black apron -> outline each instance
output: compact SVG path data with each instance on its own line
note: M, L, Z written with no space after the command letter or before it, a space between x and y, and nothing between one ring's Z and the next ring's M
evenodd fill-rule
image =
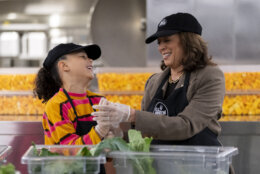
M69 101L73 109L74 113L76 117L77 124L76 133L77 135L82 136L86 134L90 131L92 127L97 125L96 121L80 121L79 122L78 117L75 106L74 105L71 98L65 89L63 89L63 91L67 97L67 98ZM101 164L100 169L100 174L105 174L106 172L105 173L105 168L103 164ZM92 108L93 104L91 100L88 96L86 96L88 99ZM94 108L92 109L95 111L97 111Z
M186 95L189 84L190 74L188 71L185 76L184 85L181 87L173 91L168 97L164 99L163 96L163 92L162 88L168 79L167 75L160 85L157 90L155 95L150 104L147 111L159 115L171 116L175 116L179 113L183 111L186 106L188 105L188 101ZM152 144L157 144L178 145L198 145L217 146L221 146L221 145L217 138L217 135L210 130L209 128L206 128L200 132L192 137L185 140L180 141L164 140L154 140L153 139Z
M63 90L73 109L74 113L76 117L77 126L76 130L76 134L80 136L82 136L86 134L90 131L93 126L96 126L97 123L94 121L89 122L85 121L79 121L75 106L74 105L71 98L65 89L63 89ZM92 108L93 104L91 100L88 96L86 96L88 99ZM92 109L95 111L97 111L94 108Z

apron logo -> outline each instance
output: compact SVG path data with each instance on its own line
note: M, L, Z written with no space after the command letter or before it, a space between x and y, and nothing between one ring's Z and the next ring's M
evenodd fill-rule
M157 104L155 105L153 113L157 115L168 115L168 110L166 106L166 105L161 102L157 102L159 103L155 103Z

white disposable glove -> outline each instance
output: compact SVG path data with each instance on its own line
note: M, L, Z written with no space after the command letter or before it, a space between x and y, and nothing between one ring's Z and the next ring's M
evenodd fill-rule
M101 100L100 100L98 105L109 105L113 103L111 102L110 102L103 97L102 96ZM94 106L96 106L95 104ZM94 107L94 109L95 109L95 108Z
M95 130L101 138L103 138L107 136L110 130L110 126L108 126L104 124L103 125L101 120L101 122L97 121L97 125L95 126Z
M128 120L130 116L130 106L122 104L109 102L108 105L96 105L92 107L99 110L100 111L94 112L91 114L97 117L92 118L94 119L92 120L101 121L105 124L108 125L110 124L114 127L118 127L119 123L128 121Z
M106 137L108 134L110 130L111 125L110 124L106 124L108 123L101 120L97 120L97 125L95 126L95 130L99 135L102 138ZM98 103L101 105L107 105L109 104L109 100L108 102L105 98L101 98L100 102Z

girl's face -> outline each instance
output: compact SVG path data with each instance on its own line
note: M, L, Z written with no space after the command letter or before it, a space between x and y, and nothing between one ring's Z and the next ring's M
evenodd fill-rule
M158 49L161 54L164 61L165 65L170 67L173 68L177 68L180 66L180 62L183 57L183 51L182 47L180 43L180 39L178 34L174 34L174 35L162 37L160 37L157 39L158 43Z
M78 79L86 79L91 80L94 78L93 67L92 62L93 64L93 60L89 58L85 52L86 51L80 51L82 52L78 52L69 54L66 55L66 60L67 68L71 76Z

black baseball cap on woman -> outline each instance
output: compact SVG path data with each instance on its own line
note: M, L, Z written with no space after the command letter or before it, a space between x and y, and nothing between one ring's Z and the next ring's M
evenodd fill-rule
M190 32L195 33L201 35L202 31L202 28L200 24L194 16L188 13L177 13L175 14L174 14L167 16L160 21L157 28L157 32L152 35L145 40L145 41L147 44L152 42L158 38L159 37L168 36L181 32Z
M95 44L94 44L83 46L72 43L66 43L64 44L59 44L49 51L47 56L43 63L43 67L48 70L50 70L53 65L56 61L57 60L64 55L75 52L79 51L84 50L89 58L94 60L98 59L101 55L101 50L99 46Z

